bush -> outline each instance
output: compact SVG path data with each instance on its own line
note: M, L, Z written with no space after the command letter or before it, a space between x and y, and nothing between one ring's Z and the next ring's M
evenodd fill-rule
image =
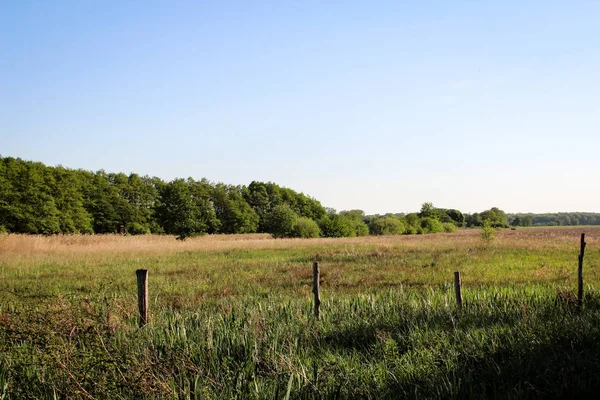
M154 221L151 221L149 225L150 233L155 234L164 234L165 232L163 228L158 222Z
M488 242L494 240L494 234L496 229L492 226L492 222L489 220L484 220L481 227L482 232L481 233L481 239Z
M480 213L479 216L482 222L482 227L484 222L488 220L491 227L496 228L504 228L508 227L508 219L506 213L502 210L501 210L496 207L493 207L489 210L487 210Z
M150 228L139 223L134 222L126 224L126 229L127 233L133 235L137 235L150 234L151 232Z
M406 227L404 223L400 220L396 218L390 217L384 217L382 218L378 218L373 220L370 225L370 233L374 235L399 235L405 233Z
M298 216L287 203L275 206L271 212L267 217L267 232L271 233L276 238L290 237L292 234L292 230L298 218Z
M450 233L455 232L458 230L457 226L453 223L447 222L449 223L443 223L444 232Z
M429 217L425 217L420 219L420 224L423 233L439 233L444 232L444 227L442 223L438 220Z
M315 238L320 236L321 232L319 227L317 223L313 220L309 218L303 217L298 217L292 227L291 236L301 238Z
M369 234L369 229L367 225L354 215L344 214L330 214L319 220L319 225L321 229L323 236L328 237L348 237L365 236Z
M452 222L458 227L463 227L465 224L465 216L459 210L453 209L446 209L448 210L444 210L446 214L447 215L453 220L448 222Z
M368 227L364 222L360 221L355 221L354 229L355 233L355 236L366 236L370 233Z
M417 228L416 228L412 225L407 224L406 226L405 224L405 230L404 234L410 235L415 234L417 234Z
M363 210L351 210L340 212L340 216L346 220L352 227L352 231L351 236L368 236L369 232L368 226L363 222L364 214Z
M319 220L319 225L324 237L349 237L353 236L353 228L350 222L338 214L331 214L333 215L328 215Z

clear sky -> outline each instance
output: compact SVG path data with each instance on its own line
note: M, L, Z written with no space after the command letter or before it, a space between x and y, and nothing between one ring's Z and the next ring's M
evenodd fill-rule
M437 206L475 212L497 206L509 212L600 211L600 1L283 1L23 1L0 0L0 154L75 168L155 175L165 179L189 176L235 184L249 184L252 180L271 181L303 192L338 210L359 208L371 213L416 211L427 200Z

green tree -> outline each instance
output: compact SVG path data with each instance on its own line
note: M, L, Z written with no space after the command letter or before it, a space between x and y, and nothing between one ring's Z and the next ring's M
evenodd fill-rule
M493 227L498 228L503 228L508 227L508 218L505 212L496 207L493 207L489 210L484 211L479 214L480 219L482 222L488 220Z
M16 232L16 228L19 223L18 221L22 218L18 203L20 195L17 191L15 183L20 170L24 166L13 158L0 158L0 225L5 231Z
M406 233L406 225L399 219L392 217L381 217L372 220L369 226L369 230L371 234L376 235L400 235Z
M118 188L112 185L108 175L102 170L95 173L88 172L82 173L85 180L83 187L84 206L87 211L92 217L93 225L93 229L95 233L117 233L121 225L125 224L120 213L116 210L124 208L119 206L122 201L119 196Z
M134 233L134 230L137 234L148 233L153 229L157 230L154 225L154 210L158 197L158 190L155 184L156 180L147 176L141 177L137 174L133 173L128 176L122 175L118 187L119 193L119 197L126 202L120 202L122 209L121 214L121 218L125 224L129 233Z
M212 200L217 218L220 220L220 227L219 232L231 234L236 233L249 233L256 232L258 228L259 217L252 207L247 203L242 194L243 188L239 187L228 186L224 184L216 184L213 190Z
M473 213L475 214L469 214L465 215L465 223L467 227L473 227L480 226L481 224L481 219L478 213Z
M422 230L420 223L420 220L417 213L410 213L405 216L406 223L406 234L414 234L423 233Z
M365 217L364 211L355 209L356 210L349 210L340 212L341 217L347 219L352 227L353 231L351 235L352 237L357 236L366 236L370 233L368 227L363 220Z
M443 223L438 220L430 217L420 218L420 226L422 229L422 233L439 233L444 232L444 228Z
M444 232L449 233L456 232L458 229L455 223L442 223L444 230Z
M349 237L356 236L354 229L353 224L351 220L340 215L336 213L329 213L325 217L321 218L318 222L320 228L323 236L328 237Z
M420 211L417 215L421 218L436 218L438 217L438 213L436 208L435 208L431 202L425 202L427 203L423 203Z
M452 221L443 221L446 222L453 222L457 227L461 227L465 226L465 217L461 211L454 209L445 209L444 212L451 220Z
M59 212L58 216L60 229L61 233L93 233L92 218L90 214L84 207L84 202L82 190L82 177L79 172L66 169L61 167L53 168L55 183L53 190L53 195Z
M292 232L295 224L298 218L298 216L287 203L283 203L274 207L267 217L267 222L266 227L267 231L277 238L289 237L292 236Z
M486 219L487 220L484 220L481 226L481 239L487 242L494 240L494 234L496 229L495 229L490 220Z
M0 201L0 224L11 232L48 234L60 232L59 211L52 193L56 183L52 170L41 163L34 163L8 157L2 160L3 167L0 171L0 182L2 197Z
M267 232L267 216L270 212L272 207L269 193L265 184L261 182L252 181L244 193L245 199L259 217L259 221L258 232Z
M326 215L326 210L318 201L303 194L288 188L283 188L272 182L265 183L261 182L253 181L243 193L244 198L259 216L259 224L258 231L263 232L268 232L268 216L273 209L277 206L285 203L299 216L306 217L315 220L322 218Z
M160 194L160 205L157 209L157 215L166 233L177 235L179 239L184 239L188 237L200 235L214 230L218 222L214 210L210 201L210 191L205 182L197 182L190 178L186 181L182 179L177 179L164 186Z
M305 217L298 217L295 221L292 227L291 236L301 238L314 238L319 237L321 233L318 224L313 220L309 218Z
M368 226L362 221L360 215L361 213L356 210L348 211L343 211L339 213L335 213L335 210L330 210L330 212L318 222L324 237L347 237L366 236L369 232Z

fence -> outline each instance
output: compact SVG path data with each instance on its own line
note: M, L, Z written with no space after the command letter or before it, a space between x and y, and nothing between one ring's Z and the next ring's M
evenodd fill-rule
M144 327L148 322L148 300L149 296L148 289L148 270L144 269L136 270L138 295L138 307L140 315L139 327ZM583 285L583 267L586 244L585 239L585 233L582 232L580 242L580 252L578 256L578 264L577 277L578 281L577 302L577 308L581 309L583 305L584 288ZM313 282L314 308L314 316L318 319L320 316L321 301L320 296L320 273L321 271L319 262L315 261L313 264ZM462 285L460 271L454 271L454 285L456 302L459 309L463 308Z

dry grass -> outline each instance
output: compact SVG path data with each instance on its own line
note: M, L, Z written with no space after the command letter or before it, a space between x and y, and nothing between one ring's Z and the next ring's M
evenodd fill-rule
M321 248L347 246L374 246L381 248L398 246L431 249L447 247L476 247L482 245L479 235L480 231L476 229L464 229L455 233L447 234L400 236L372 236L352 238L274 239L268 234L210 235L179 241L172 236L160 235L124 236L115 234L95 235L57 235L49 236L16 234L0 235L0 253L5 257L24 257L38 255L66 255L115 254L126 255L161 254L185 251L219 251L239 249L254 250L305 248ZM600 227L574 227L572 228L536 228L522 229L515 231L503 230L496 233L496 239L493 245L499 248L527 248L535 250L565 248L577 241L581 232L587 232L586 241L592 246L600 242Z
M162 295L182 295L194 297L238 295L249 292L285 292L309 296L310 292L310 265L313 260L321 261L325 290L336 292L358 291L399 286L434 287L446 284L455 270L461 270L466 285L490 285L548 283L569 286L574 284L580 233L585 229L587 243L585 280L589 285L600 281L600 228L541 228L498 231L492 243L481 241L479 230L464 230L449 234L328 239L273 239L265 234L243 235L214 235L179 241L169 236L72 235L64 236L0 235L0 287L12 291L55 293L92 293L111 282L111 293L128 294L134 269L145 268L151 271L155 293Z
M47 254L100 253L104 254L148 253L152 254L167 252L233 248L244 247L251 243L267 241L271 240L269 234L227 235L212 235L180 241L175 240L174 236L160 235L126 236L115 234L93 235L55 235L49 236L18 234L0 235L0 251L4 254L15 254L24 255Z
M273 239L266 235L205 236L180 242L169 236L56 236L0 235L0 394L21 398L82 398L86 393L95 398L281 398L292 381L291 398L334 398L341 390L341 398L468 398L479 392L483 397L512 398L534 393L533 399L594 394L600 364L597 359L600 312L600 227L502 230L490 244L480 238L480 230L463 230L450 234L329 239ZM138 331L135 272L139 268L150 269L150 325ZM585 266L586 299L583 311L575 313L574 299L580 232L588 233ZM322 319L311 319L312 260L322 261ZM465 308L460 312L454 309L452 279L455 270L461 270Z

